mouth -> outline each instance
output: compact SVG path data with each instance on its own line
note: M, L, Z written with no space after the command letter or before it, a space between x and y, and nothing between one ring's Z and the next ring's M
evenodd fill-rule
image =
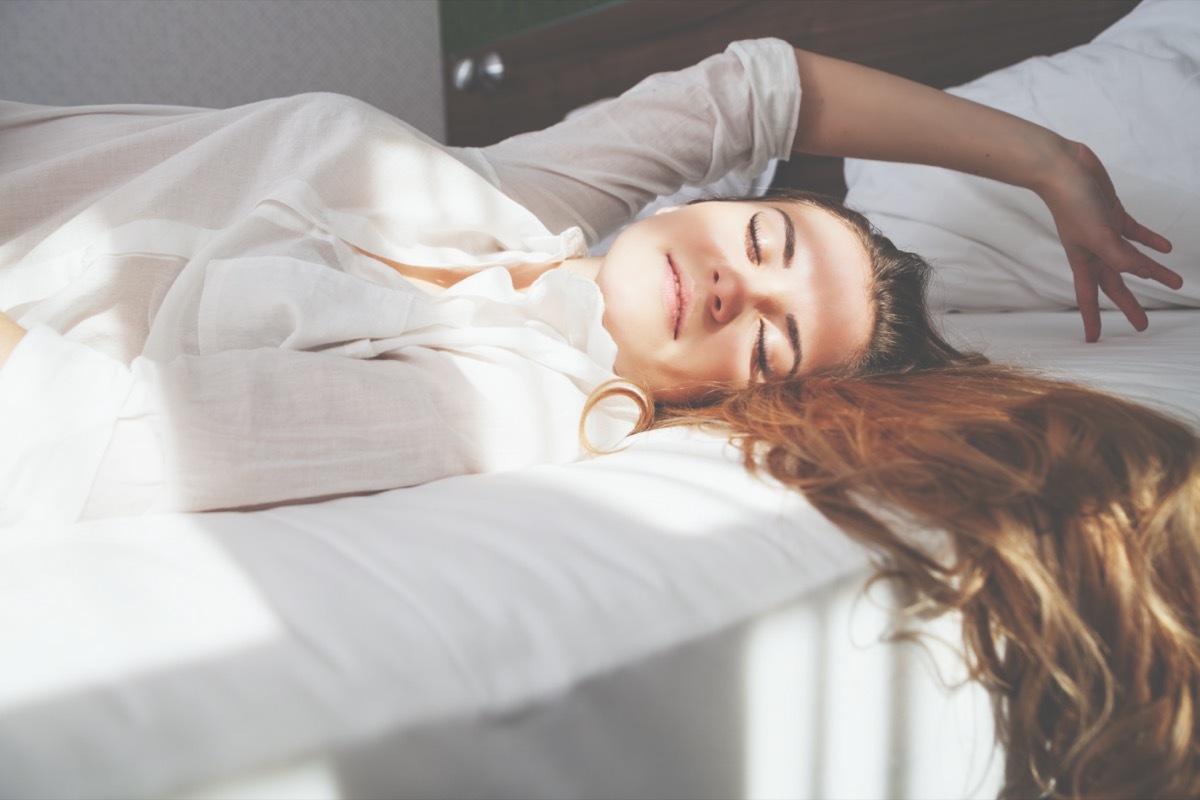
M664 308L673 339L677 339L683 328L694 294L694 284L689 275L681 271L668 254L663 276L662 297Z

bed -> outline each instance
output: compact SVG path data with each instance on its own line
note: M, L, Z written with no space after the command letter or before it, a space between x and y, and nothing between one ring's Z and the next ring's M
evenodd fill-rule
M456 478L383 494L257 511L102 520L64 527L0 531L0 795L13 797L346 798L373 797L781 797L994 797L1001 771L986 697L961 683L952 618L925 623L926 647L884 642L894 623L887 586L866 587L871 557L799 498L746 476L730 446L710 435L673 429L645 434L619 453L571 465ZM957 91L1045 121L1094 145L1134 214L1175 241L1175 252L1163 260L1189 280L1183 292L1167 297L1145 289L1151 329L1135 335L1116 311L1105 311L1103 344L1085 346L1046 217L1019 191L934 170L859 162L844 165L848 202L869 212L897 242L929 254L940 272L935 297L955 342L1154 404L1200 426L1200 237L1200 165L1194 144L1200 117L1200 6L1163 0L1142 4L1097 38L1092 17L1076 35L1077 50L993 73ZM879 41L879 29L857 16L831 37L838 42ZM986 50L986 33L969 47Z

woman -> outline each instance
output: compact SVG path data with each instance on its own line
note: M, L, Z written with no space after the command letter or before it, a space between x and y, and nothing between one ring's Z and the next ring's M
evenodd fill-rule
M835 210L809 203L717 203L688 206L629 227L603 260L583 258L583 242L600 238L650 198L739 169L753 172L792 149L939 164L1033 188L1052 209L1071 258L1088 339L1098 337L1097 286L1110 294L1138 329L1147 318L1120 278L1124 270L1177 286L1180 277L1136 251L1123 237L1165 250L1169 244L1125 215L1101 166L1089 151L1032 124L903 80L768 40L738 44L689 71L652 78L615 102L551 129L480 150L445 151L386 115L343 97L306 96L220 111L113 106L67 110L6 105L2 135L14 169L6 171L3 196L9 198L0 251L7 381L0 382L11 459L2 484L13 488L4 520L31 514L63 518L163 510L243 507L412 485L448 475L578 458L576 427L586 398L600 383L619 376L672 403L763 377L922 361L916 354L873 355L880 338L862 232ZM610 446L629 430L628 413L609 402L588 416L596 444ZM56 449L44 445L57 420L70 418ZM15 323L40 329L33 342L24 341ZM61 381L99 375L68 389Z
M859 216L814 197L702 202L631 225L602 260L583 258L583 239L596 240L653 196L736 169L751 171L791 150L935 164L1031 188L1051 209L1070 260L1087 340L1099 338L1098 291L1105 291L1139 330L1147 318L1120 276L1127 271L1178 288L1181 278L1131 247L1130 239L1164 252L1170 244L1126 215L1103 168L1088 148L1012 117L890 76L767 41L740 44L686 72L655 78L577 120L486 149L446 152L361 104L334 98L283 100L225 112L4 109L0 131L29 172L10 179L24 201L4 237L0 353L0 419L8 423L7 520L35 512L69 518L152 510L240 507L409 485L451 474L576 457L575 420L603 418L615 396L641 401L642 423L716 423L743 442L749 463L806 492L822 510L889 558L889 566L937 610L961 610L977 675L994 691L1009 755L1008 795L1196 792L1192 703L1199 671L1195 641L1196 440L1180 426L1132 405L990 367L949 347L928 325L921 296L925 265L871 232ZM950 533L946 546L929 552L903 540L864 502L883 502ZM1168 778L1142 778L1127 770L1131 751L1164 767ZM1063 479L1086 458L1089 481ZM66 143L83 155L54 160ZM58 425L55 447L41 440Z

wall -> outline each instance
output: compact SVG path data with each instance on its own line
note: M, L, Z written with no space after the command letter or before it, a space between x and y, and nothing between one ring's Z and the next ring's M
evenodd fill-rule
M0 0L0 98L52 105L130 102L222 107L308 91L331 91L352 95L398 115L435 138L445 140L438 9L435 0L45 0Z
M440 18L443 52L448 56L489 43L501 38L543 25L608 4L618 4L628 0L439 0Z

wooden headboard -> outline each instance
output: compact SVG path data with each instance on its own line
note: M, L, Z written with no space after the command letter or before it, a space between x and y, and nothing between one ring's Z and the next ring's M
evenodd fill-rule
M730 41L774 35L802 48L880 68L943 89L1032 56L1055 53L1086 42L1137 5L1137 0L822 0L633 0L618 2L463 53L451 54L446 58L447 138L453 145L485 145L517 133L546 127L581 105L622 92L650 73L682 68L723 50ZM845 195L841 160L797 155L781 169L775 183ZM494 52L503 62L504 74L499 86L458 91L454 87L454 70L463 58L474 58L477 63Z

